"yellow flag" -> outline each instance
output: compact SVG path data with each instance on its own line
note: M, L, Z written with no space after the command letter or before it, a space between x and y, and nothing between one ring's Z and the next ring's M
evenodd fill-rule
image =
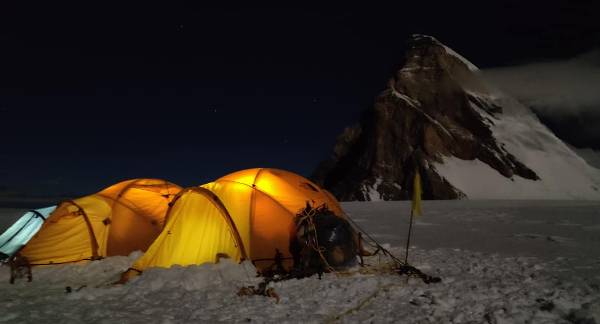
M413 215L418 216L422 215L421 204L421 193L422 195L421 182L420 175L418 169L415 169L415 174L413 186L413 190L412 209Z

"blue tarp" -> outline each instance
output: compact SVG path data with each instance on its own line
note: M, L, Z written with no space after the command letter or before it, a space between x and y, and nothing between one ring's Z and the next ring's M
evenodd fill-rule
M56 206L48 207L29 211L20 218L0 236L0 261L9 258L19 251L23 246L27 244L32 237L38 232L46 218L56 209Z

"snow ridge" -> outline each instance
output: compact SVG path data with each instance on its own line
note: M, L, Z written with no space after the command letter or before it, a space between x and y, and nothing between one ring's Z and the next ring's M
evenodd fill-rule
M469 61L462 56L460 55L450 48L444 45L443 46L446 51L446 53L454 57L455 57L465 64L469 70L475 72L479 71L479 68Z

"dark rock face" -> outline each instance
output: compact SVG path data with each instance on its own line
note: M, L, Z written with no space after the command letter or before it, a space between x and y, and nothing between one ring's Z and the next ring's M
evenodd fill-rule
M387 200L409 199L412 191L412 180L417 164L421 174L424 199L460 199L465 195L438 174L431 162L441 162L443 156L452 156L467 160L479 159L506 177L516 175L537 181L538 176L497 143L488 125L492 120L483 116L480 111L493 115L502 114L502 108L476 94L487 92L484 85L479 79L474 67L432 37L415 34L409 42L409 46L403 66L389 82L387 88L377 98L373 108L364 113L358 125L348 128L338 137L332 158L321 163L313 175L313 179L343 201L380 199Z

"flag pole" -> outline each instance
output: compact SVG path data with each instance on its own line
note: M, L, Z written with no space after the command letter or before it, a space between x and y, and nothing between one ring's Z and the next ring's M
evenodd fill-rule
M406 245L405 261L404 259L405 264L408 264L408 258L410 242L412 229L414 214L414 213L411 207L410 220L408 234Z
M412 233L413 221L415 214L418 216L422 214L421 207L421 193L422 195L421 181L418 166L415 161L415 170L413 182L413 191L410 216L409 227L406 245L405 264L408 264L408 256L409 252L411 235Z

